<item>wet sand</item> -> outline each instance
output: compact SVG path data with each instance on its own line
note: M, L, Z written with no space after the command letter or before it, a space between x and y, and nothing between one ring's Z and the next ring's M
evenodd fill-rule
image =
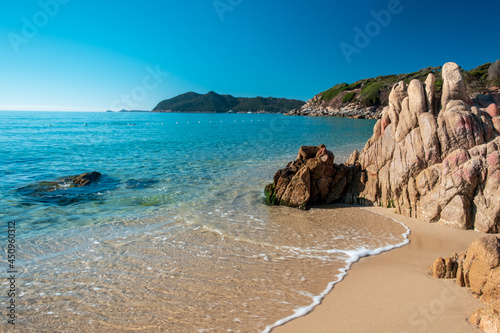
M469 323L468 319L474 310L483 306L482 302L472 297L468 289L457 286L453 280L437 280L432 277L429 268L438 256L446 257L455 252L459 253L466 250L472 241L485 235L479 232L458 230L434 224L429 224L395 214L389 209L370 207L365 209L392 217L402 222L411 229L410 244L401 248L370 257L363 258L352 266L344 280L336 285L317 307L310 313L274 329L272 333L334 332L478 332L475 326Z

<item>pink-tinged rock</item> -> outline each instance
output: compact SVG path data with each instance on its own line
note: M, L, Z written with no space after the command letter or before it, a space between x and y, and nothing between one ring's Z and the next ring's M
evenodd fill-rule
M486 111L479 111L479 115L482 123L483 133L485 142L488 142L495 138L496 134L495 133L495 128L492 119Z
M495 116L497 117L492 118L492 122L494 127L496 131L496 132L500 134L500 116Z
M450 107L447 112L441 112L438 118L438 134L441 146L442 154L446 155L457 149L470 149L477 145L484 143L483 128L478 118L469 112L464 102L460 101L457 104L455 100L449 103Z
M495 117L500 115L500 113L499 109L496 104L493 103L489 105L486 110L491 117Z
M389 118L385 113L382 117L381 124L381 134L383 135L387 126L391 123Z
M452 153L448 155L448 156L443 162L443 171L442 169L443 176L447 175L449 172L454 170L460 165L464 163L470 159L470 156L467 150L463 149L458 149Z
M487 156L488 168L489 173L492 174L498 169L500 168L500 152L496 151L493 152Z

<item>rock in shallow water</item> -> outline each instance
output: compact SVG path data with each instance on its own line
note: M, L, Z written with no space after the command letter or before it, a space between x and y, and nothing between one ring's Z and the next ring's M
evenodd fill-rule
M94 171L90 172L88 172L75 176L69 177L62 180L69 180L74 186L79 187L88 185L93 183L100 179L102 175L101 173Z
M14 190L18 194L28 199L23 201L23 204L32 205L34 202L41 203L63 205L67 205L84 200L92 199L100 193L112 190L117 187L118 181L108 177L104 177L98 172L93 171L78 175L65 177L54 181L42 181Z

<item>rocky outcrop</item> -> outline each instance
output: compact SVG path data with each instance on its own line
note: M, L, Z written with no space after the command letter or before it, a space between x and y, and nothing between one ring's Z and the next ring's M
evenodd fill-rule
M92 199L98 193L114 189L118 184L117 180L107 177L103 177L99 172L93 171L74 176L70 176L55 180L49 181L41 181L13 190L19 195L23 196L28 204L35 202L46 204L66 205L84 200Z
M496 310L492 309L484 309L482 308L475 311L471 316L469 320L472 324L477 326L482 331L486 333L500 333L500 312Z
M466 286L470 288L473 293L481 297L482 301L500 311L500 240L496 237L492 235L477 240L469 246L463 268Z
M66 189L70 188L86 186L96 182L102 177L101 173L94 171L88 172L78 175L70 176L62 178L52 181L42 181L35 184L29 185L25 188L30 188L35 190L40 193L45 192L52 192L56 191L60 189Z
M313 116L317 117L326 116L346 118L363 119L379 119L381 115L383 107L377 106L373 106L365 107L356 103L349 103L337 107L330 105L317 105L313 106L307 103L303 108L291 110L290 112L286 113L286 115L293 116Z
M278 171L274 177L274 182L265 187L266 203L273 205L282 205L304 209L309 205L313 204L332 203L346 196L347 185L353 183L354 177L359 174L360 168L358 163L351 166L347 166L343 164L338 165L334 163L334 156L332 152L326 149L326 146L321 145L317 147L313 146L302 146L295 161L289 163L285 168Z
M496 104L489 105L486 109L473 106L473 101L467 96L459 67L451 62L443 66L442 73L444 80L441 102L443 107L435 117L428 102L432 95L432 78L427 80L428 86L414 79L406 89L403 82L393 87L392 102L385 109L373 135L359 156L359 162L363 170L373 169L377 172L369 173L367 179L376 185L367 188L359 194L380 205L386 205L389 201L393 202L398 213L431 222L436 222L462 229L474 228L484 232L498 232L500 228L500 202L496 199L500 193L500 128L495 127L495 122L499 122Z
M491 307L491 309L479 309L474 312L469 321L485 332L491 332L498 333L500 330L500 239L492 235L475 240L469 247L467 251L458 256L454 254L445 259L438 257L432 267L432 273L435 278L444 278L451 279L456 278L457 284L462 287L468 287L474 295L480 298L482 302Z
M408 86L402 81L394 85L388 99L390 104L383 110L381 119L375 124L373 134L361 152L353 154L346 164L334 165L330 174L323 174L322 189L329 187L329 194L323 191L321 195L315 194L319 179L317 172L312 180L308 171L303 170L292 184L299 190L304 188L311 192L310 196L300 196L300 205L288 199L294 195L294 189L290 188L282 204L302 207L313 204L334 202L370 204L395 208L397 213L429 222L435 222L461 229L474 229L487 233L500 232L500 123L499 107L492 102L485 108L477 104L467 96L459 67L454 62L443 65L442 75L444 79L441 101L442 107L438 112L434 107L434 81L432 72L423 83L413 79ZM305 165L315 163L304 158L291 163L283 173L290 179ZM274 188L280 193L284 193L283 186L290 183L275 176Z

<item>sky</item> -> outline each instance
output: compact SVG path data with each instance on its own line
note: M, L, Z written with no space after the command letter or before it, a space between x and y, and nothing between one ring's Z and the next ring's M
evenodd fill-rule
M412 72L430 66L438 66L452 60L467 70L500 58L500 44L498 40L498 25L499 1L396 0L320 1L209 0L151 1L40 0L36 1L1 1L0 20L0 110L98 111L128 109L151 110L161 101L189 91L204 93L209 91L241 97L270 96L306 100L338 83L351 83L367 77Z

